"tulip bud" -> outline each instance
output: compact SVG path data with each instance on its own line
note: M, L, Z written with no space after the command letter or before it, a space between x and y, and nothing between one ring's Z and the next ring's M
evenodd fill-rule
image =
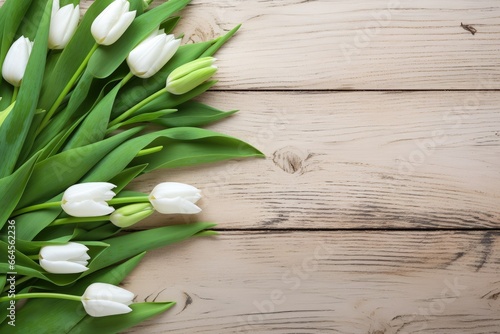
M201 198L201 194L200 190L190 185L173 182L165 182L157 185L149 195L149 199L154 208L159 212L163 214L195 214L201 212L200 208L194 204Z
M135 18L136 12L135 10L129 12L130 4L127 0L115 0L100 13L93 22L91 29L91 33L98 44L103 45L110 45L116 42L123 34L131 24Z
M69 215L76 217L91 217L107 215L113 212L114 208L109 206L106 201L111 200L116 194L110 190L116 187L116 186L110 183L104 182L88 182L74 185L68 188L64 193L61 204L63 210Z
M89 249L84 245L78 243L70 242L63 245L55 245L42 247L39 253L39 263L41 267L49 273L64 274L80 273L88 270L87 265L90 258L87 253Z
M150 203L140 203L124 206L114 211L110 216L109 220L115 225L122 228L128 227L133 225L146 218L152 214L154 210Z
M175 39L174 35L168 35L164 33L164 30L157 30L149 36L131 51L127 58L127 63L132 73L136 76L142 78L149 78L158 72L173 56L179 47L181 42L181 39Z
M184 94L190 91L206 81L215 74L217 70L217 66L213 65L216 59L212 57L204 57L185 64L172 71L168 77L166 87L167 91L173 94L178 95Z
M132 292L110 284L104 283L94 283L89 285L82 296L81 300L85 310L90 316L99 317L129 313L133 310L129 306L132 302L134 295Z
M2 75L4 79L15 87L19 87L23 78L33 46L33 42L32 42L27 38L22 36L17 40L15 41L8 51L5 58L2 68Z
M79 5L74 6L72 3L60 8L59 0L53 0L52 14L51 18L49 34L48 45L49 49L63 49L67 45L77 28L80 15L80 10Z

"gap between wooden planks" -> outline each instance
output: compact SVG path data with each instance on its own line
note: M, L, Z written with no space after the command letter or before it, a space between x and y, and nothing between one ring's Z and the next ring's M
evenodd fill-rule
M217 221L220 228L266 229L407 228L500 228L500 96L497 92L480 91L476 92L273 92L213 92L204 96L203 101L226 110L242 107L240 112L210 128L241 138L253 144L267 155L267 160L256 159L156 172L143 177L133 184L134 189L149 192L157 182L174 180L194 184L204 191L201 215L186 217L167 217L159 215L136 227L159 226L169 221Z
M500 318L500 282L498 275L500 268L500 234L496 232L363 232L294 232L284 233L262 232L226 232L220 237L194 239L183 244L150 253L133 274L125 282L125 287L136 292L138 301L164 301L175 300L179 303L170 311L132 329L128 333L271 333L378 333L498 333Z

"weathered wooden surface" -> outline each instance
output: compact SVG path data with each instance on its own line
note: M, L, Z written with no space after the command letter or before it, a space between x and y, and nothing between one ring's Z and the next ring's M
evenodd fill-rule
M265 229L302 228L500 228L500 95L496 92L475 91L471 92L217 92L206 94L205 101L229 110L239 105L240 113L210 128L243 138L264 151L268 159L225 163L170 171L161 171L144 177L134 186L147 193L160 180L196 183L204 192L203 213L189 219L215 221L223 228ZM142 227L163 224L166 217L157 215Z
M178 246L152 252L124 285L138 293L137 300L179 301L173 310L133 329L129 333L343 333L406 333L498 333L500 321L500 282L498 275L500 268L500 234L496 232L354 232L300 232L272 233L264 232L225 232L222 237L193 240Z
M152 252L124 285L138 293L137 300L178 300L178 305L173 310L134 329L129 333L498 333L500 326L499 282L500 166L500 115L499 74L500 6L493 1L424 1L414 2L366 1L194 1L185 12L185 19L178 30L186 33L185 41L206 40L243 22L243 29L219 54L221 69L216 89L229 91L208 93L202 100L228 110L239 108L242 112L210 128L243 138L263 150L268 158L154 173L141 179L134 187L146 191L162 180L175 180L195 184L204 191L203 213L195 217L154 217L138 228L198 220L218 221L221 237L193 240L180 246ZM474 36L460 27L460 22L473 25L478 31ZM362 39L367 26L373 29L368 41ZM325 256L314 262L315 251ZM393 2L394 10L383 12ZM353 92L337 92L329 90L357 90ZM389 20L373 18L391 15ZM377 231L396 228L404 231ZM372 93L365 89L386 90Z

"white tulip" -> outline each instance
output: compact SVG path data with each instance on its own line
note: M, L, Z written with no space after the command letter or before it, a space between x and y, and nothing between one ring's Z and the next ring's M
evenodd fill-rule
M136 15L136 11L129 11L130 3L125 0L115 0L100 13L93 22L91 28L91 33L98 44L103 45L110 45L116 42L123 34L132 23Z
M90 256L86 253L89 249L84 245L78 243L70 242L69 243L62 245L45 246L41 248L39 255L39 263L41 267L49 273L64 274L80 273L88 270L87 266Z
M52 14L51 18L49 34L48 45L49 49L63 49L67 45L77 28L80 15L80 9L78 5L69 4L61 8L59 0L53 0Z
M133 310L129 306L132 302L134 295L132 292L110 284L104 283L94 283L89 285L82 296L81 300L85 310L90 316L99 317L129 313Z
M175 39L174 35L166 35L163 30L158 29L149 36L132 50L127 57L127 63L132 73L139 78L149 78L155 74L173 57L180 45L181 41L180 39Z
M171 182L165 182L157 185L149 195L149 199L154 208L159 212L165 214L195 214L201 212L200 208L194 204L201 198L201 191L193 186L181 183Z
M114 211L114 208L109 206L106 201L110 200L116 195L111 189L117 187L113 184L105 182L88 182L74 185L68 188L64 193L61 204L62 208L68 215L76 217L91 217L108 215Z
M26 37L22 36L15 41L8 51L4 60L2 68L2 75L4 79L15 87L19 87L23 78L33 46L33 42L32 42Z

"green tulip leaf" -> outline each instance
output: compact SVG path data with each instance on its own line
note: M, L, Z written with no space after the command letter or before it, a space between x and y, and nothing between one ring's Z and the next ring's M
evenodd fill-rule
M85 146L66 151L51 157L35 165L33 172L33 176L28 183L25 191L18 205L20 209L37 201L41 201L45 198L54 196L76 183L83 176L97 163L106 156L116 147L124 141L136 133L139 129L130 129L113 137Z
M109 93L100 101L97 104L90 112L73 136L65 149L72 149L80 147L100 141L104 138L107 130L110 115L115 98L120 88L120 85L116 85L113 90Z
M45 8L47 4L48 0L31 0L31 4L28 10L21 21L25 24L21 24L19 28L17 34L19 36L23 35L23 36L27 37L32 41L34 40L40 23L40 19L43 15Z
M0 179L0 203L2 203L2 210L0 210L0 230L2 228L20 200L32 173L38 156L36 155L13 173L9 176Z
M81 182L108 181L125 168L134 160L132 166L148 164L145 170L147 172L160 168L169 168L192 165L236 158L257 157L263 157L262 153L255 148L235 138L204 129L183 127L163 130L137 137L127 141L115 149L100 161L85 177ZM164 149L157 153L135 158L139 151L149 145L156 146L163 145Z
M192 224L167 226L148 230L129 233L124 235L102 240L110 246L105 250L89 264L89 270L81 274L84 276L96 271L141 253L145 251L154 249L185 240L194 235L216 225L212 223L194 223Z
M62 207L52 207L54 208L39 210L20 215L15 217L16 225L16 237L20 239L29 241L34 239L39 233L57 218L62 211ZM61 194L46 201L51 202L60 201L63 195Z
M0 164L0 178L10 175L13 171L27 135L36 110L36 106L42 83L46 57L46 53L52 3L50 0L45 9L36 38L37 42L34 44L14 108L0 128L0 146L0 155L2 158L2 164ZM19 1L23 3L26 1Z
M124 170L108 181L111 183L117 186L114 190L117 193L121 192L129 183L142 173L147 166L147 164L143 164L145 165L140 165L124 169Z
M158 119L154 120L155 123L160 124L166 127L197 127L206 125L223 119L237 112L236 110L225 112L212 107L205 104L193 101L189 101L178 106L178 112L164 116Z
M71 334L90 334L101 333L112 334L119 333L144 321L154 316L166 311L176 304L173 302L145 302L143 303L134 303L130 305L132 312L125 314L103 317L95 317L87 316L71 330Z
M218 82L212 80L203 83L190 91L184 94L180 95L176 95L168 93L163 94L141 108L136 112L137 114L148 113L160 110L176 108L177 106L190 100L205 92L215 85Z
M134 116L108 129L108 133L124 126L141 123L146 122L152 122L162 117L163 116L174 113L178 110L175 109L164 109L166 110L161 110L154 112L150 112Z
M215 40L215 43L203 53L200 57L201 58L205 57L212 56L233 36L239 29L241 25L242 24L238 25L234 28L224 35Z

